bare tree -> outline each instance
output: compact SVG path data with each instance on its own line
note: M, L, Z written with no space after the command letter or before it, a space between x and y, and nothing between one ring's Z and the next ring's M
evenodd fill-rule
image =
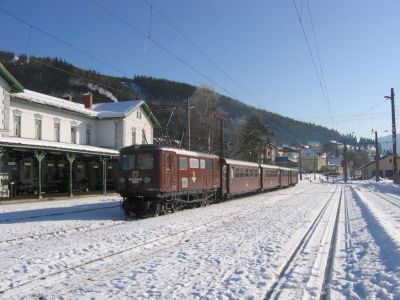
M189 147L189 133L190 135L190 143L191 149L196 150L210 152L215 152L214 141L219 134L218 132L219 126L216 121L215 117L217 113L215 107L220 97L211 87L205 86L199 86L189 99L188 114L190 114L190 132L189 132L189 123L186 130L185 146Z

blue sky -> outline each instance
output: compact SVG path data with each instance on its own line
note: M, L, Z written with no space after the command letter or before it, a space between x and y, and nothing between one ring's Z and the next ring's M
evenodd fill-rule
M400 96L400 17L400 1L388 0L379 1L373 0L308 0L318 44L318 48L329 99L323 95L292 0L272 1L203 0L197 1L169 0L96 1L130 24L122 23L90 0L53 1L35 1L1 0L0 8L34 25L28 42L30 27L0 11L1 49L41 56L60 57L78 66L93 69L105 74L121 76L147 75L198 85L206 84L214 87L216 91L233 96L244 103L296 119L321 125L346 133L373 138L372 129L377 130L379 136L388 135L391 128L390 103L382 97L389 94L392 86ZM295 0L319 73L320 67L307 8L307 0ZM182 37L157 12L162 13L168 20L188 37L217 64L218 69ZM34 28L40 28L98 59L92 58L53 39ZM150 37L186 63L178 60L131 28L133 27L148 36L151 15L151 20ZM149 3L154 7L152 14Z

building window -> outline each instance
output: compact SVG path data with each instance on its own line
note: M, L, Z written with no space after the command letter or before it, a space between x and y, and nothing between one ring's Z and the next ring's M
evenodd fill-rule
M139 108L137 111L137 118L140 119L141 119L142 113L141 115L141 111Z
M86 128L86 143L87 145L91 145L91 128L92 127L88 126Z
M115 138L115 148L119 147L118 146L118 124L119 123L115 122L115 130L114 134Z
M77 127L75 126L71 126L71 143L76 144L77 142L76 143L77 137Z
M14 128L14 135L17 137L21 137L21 116L19 115L15 115L13 116Z
M56 142L60 142L60 123L55 121L54 124L54 139Z
M142 144L148 144L146 137L146 132L143 128L142 133Z
M135 145L136 143L136 128L133 127L132 130L132 145Z
M41 140L42 138L42 134L41 136L42 130L42 120L40 119L35 119L35 139Z

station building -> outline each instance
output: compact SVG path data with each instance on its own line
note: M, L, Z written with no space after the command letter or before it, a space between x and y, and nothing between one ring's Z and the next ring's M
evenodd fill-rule
M80 193L105 193L110 190L115 190L117 183L117 170L118 150L123 147L135 144L153 143L153 127L159 127L159 123L143 100L138 100L93 104L93 94L85 94L83 104L27 90L0 64L0 198L25 197L48 197L55 194L69 196Z

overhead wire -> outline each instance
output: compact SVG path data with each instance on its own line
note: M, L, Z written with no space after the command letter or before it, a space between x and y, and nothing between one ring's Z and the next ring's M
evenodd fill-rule
M145 1L151 6L151 17L147 36L127 21L120 17L104 6L93 0L90 1L104 10L123 23L127 25L138 34L150 40L161 49L168 53L176 59L201 76L211 82L222 91L224 91L234 99L237 97L229 92L226 87L226 81L224 87L223 87L203 73L198 70L190 64L155 40L151 36L151 31L152 13L153 9L159 14L178 32L189 42L196 48L219 70L224 73L225 77L229 79L255 100L262 107L261 103L226 72L220 67L203 51L170 21L157 9L146 0ZM54 35L5 10L0 8L0 11L21 22L30 27L30 31L34 29L47 36L82 54L91 58L127 76L129 76L126 72L93 55ZM268 123L279 130L285 131L285 130L271 121L267 120ZM93 82L97 82L81 76L79 77L82 79ZM67 71L57 68L61 71L68 73ZM76 74L70 73L72 75L78 77ZM116 90L118 90L112 87L107 87ZM297 138L294 139L300 142ZM50 67L54 68L56 67L52 66ZM125 90L119 90L126 92Z
M238 82L213 59L203 50L191 39L181 30L173 23L157 8L148 0L143 0L146 4L150 6L159 16L185 40L194 48L207 60L218 70L227 78L231 81L245 93L252 98L256 98ZM226 81L225 84L224 90L227 91L226 85Z
M7 15L24 24L51 38L68 47L94 60L122 74L129 77L130 75L126 72L119 68L101 59L86 51L81 49L74 45L58 37L51 33L50 33L39 27L34 25L27 21L19 17L14 14L7 11L1 8L0 7L0 11Z
M333 128L335 128L335 126L330 107L329 99L327 97L325 90L323 86L322 80L317 67L312 50L311 51L311 46L309 41L304 27L303 24L302 18L299 11L296 3L295 0L292 0L293 4L295 8L296 12L302 31L304 37L306 42L310 57L312 61L315 73L318 80L319 85L324 98Z
M191 39L181 30L168 19L163 13L147 0L143 0L159 15L160 15L163 20L169 25L180 35L190 44L218 70L224 74L225 78L225 87L223 90L229 94L227 89L226 78L227 78L232 82L257 103L260 107L264 107L266 109L265 105L261 104L261 102L245 88L227 72L221 67L204 51ZM269 120L265 120L271 125L279 130L285 131L283 128L277 125L273 122ZM290 134L299 145L301 142L294 135ZM95 2L95 0L90 1ZM137 31L135 27L135 31Z
M321 60L320 55L319 47L315 29L310 7L309 2L309 0L306 0L307 4L307 9L309 17L315 44L318 62L320 67L321 76L323 85L324 85L326 97L329 104L330 106L330 99L329 94L327 89L325 77Z
M99 3L95 0L90 0L91 4L92 3L119 21L127 26L132 30L144 38L149 40L158 47L165 52L180 62L191 70L199 75L204 78L211 83L221 91L224 91L224 87L214 80L199 70L175 53L150 36L147 35L125 19L114 12L107 7ZM226 93L234 99L238 98L236 96L229 92Z

